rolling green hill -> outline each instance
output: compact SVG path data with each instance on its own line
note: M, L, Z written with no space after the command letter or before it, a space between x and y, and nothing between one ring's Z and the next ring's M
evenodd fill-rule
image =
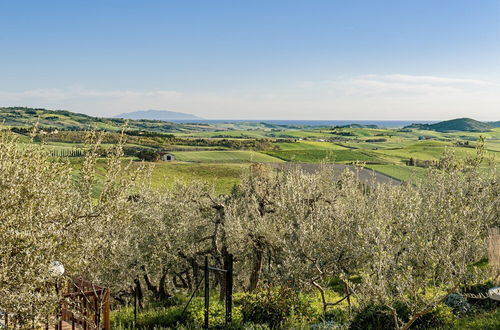
M457 131L478 132L483 132L488 131L495 127L491 124L482 122L469 118L459 118L432 124L413 124L404 128L412 128L424 130L431 130L441 132Z
M40 128L45 129L82 130L92 129L112 131L120 131L127 120L128 122L128 128L132 130L156 132L180 132L201 131L209 129L211 127L192 124L180 124L156 120L129 120L118 118L107 118L95 117L63 110L50 110L38 108L14 107L2 107L0 110L0 124L13 127L32 127L37 121Z

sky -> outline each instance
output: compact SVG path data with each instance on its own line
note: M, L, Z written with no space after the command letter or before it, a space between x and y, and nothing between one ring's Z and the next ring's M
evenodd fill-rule
M87 0L45 1L0 0L0 106L23 106L62 109L105 117L138 110L159 109L189 113L209 119L440 120L469 116L479 120L500 120L500 0L368 0L301 0L187 0L137 1Z

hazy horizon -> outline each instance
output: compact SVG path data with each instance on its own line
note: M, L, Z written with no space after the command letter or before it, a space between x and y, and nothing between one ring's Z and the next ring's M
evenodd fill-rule
M254 1L250 2L216 1L145 1L141 2L105 1L41 1L0 2L0 39L4 46L1 54L0 106L24 106L66 110L104 117L145 109L166 110L187 113L208 119L261 120L412 120L437 121L463 117L484 121L500 120L500 2L487 0L473 1L454 0L409 2L395 1Z

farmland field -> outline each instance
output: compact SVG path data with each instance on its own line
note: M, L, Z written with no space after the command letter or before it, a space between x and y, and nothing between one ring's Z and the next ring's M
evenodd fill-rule
M204 182L214 186L216 193L229 193L232 187L240 181L240 178L244 171L248 169L249 164L241 164L243 163L233 164L229 163L225 164L199 164L175 162L176 163L162 163L154 164L154 169L152 175L152 183L154 187L162 189L170 189L176 181L184 183L191 183L194 181Z
M335 162L342 163L360 161L377 161L378 159L375 155L371 155L367 152L361 151L348 150L308 149L303 150L285 150L268 152L268 154L285 161L298 162L313 162L317 163L324 162Z
M257 152L251 151L188 151L184 152L175 152L173 153L178 161L198 162L219 163L217 162L223 163L230 162L228 163L243 162L280 162L281 160L271 156Z
M292 126L253 122L205 124L169 124L170 133L164 133L164 129L159 123L137 122L134 127L143 127L150 133L127 136L124 146L125 156L138 161L138 154L141 150L156 153L169 152L175 156L175 163L157 162L153 180L154 186L160 186L177 178L184 180L195 178L216 182L217 189L227 189L245 170L252 163L277 163L286 162L309 163L328 163L351 164L355 162L365 163L367 167L391 177L405 181L415 177L423 177L425 168L407 165L411 159L416 163L423 164L427 161L437 161L447 149L462 159L475 153L475 145L480 137L485 137L485 148L492 163L497 165L500 160L500 127L482 132L457 131L443 132L429 130L411 129L359 127L336 127ZM92 118L67 112L57 113L52 112L46 113L39 109L31 112L41 115L42 123L57 123L54 128L35 139L35 143L42 144L54 155L76 155L71 151L80 150L84 147L83 134L73 131L63 131L66 125L73 127L91 122ZM120 122L114 120L96 119L96 129L109 128L101 145L103 152L114 145L114 141L118 141L117 126ZM4 124L3 129L9 129L14 124L33 122L28 110L16 109L7 117L9 125ZM32 143L26 130L17 134L20 145ZM149 132L148 129L161 131L157 133ZM27 126L15 126L21 128Z
M423 178L425 174L425 169L423 168L412 166L413 167L403 165L385 164L369 164L365 166L378 172L386 175L393 178L403 181L410 181L416 179Z

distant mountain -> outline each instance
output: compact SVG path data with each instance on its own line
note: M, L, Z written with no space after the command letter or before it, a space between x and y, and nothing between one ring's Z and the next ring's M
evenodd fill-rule
M481 122L470 118L460 118L431 124L414 124L404 127L409 128L425 130L431 130L440 132L455 131L480 132L488 131L495 127L495 126L490 123Z
M140 111L136 111L127 113L124 113L114 116L114 118L135 119L140 120L142 119L147 120L160 120L164 121L179 120L191 120L204 119L191 114L164 110L142 110Z
M157 120L140 120L117 118L108 118L96 117L64 110L50 110L39 108L15 107L0 107L0 126L4 125L14 127L32 127L36 122L43 129L76 130L86 130L91 129L111 131L120 131L128 120L127 128L136 131L162 132L166 133L175 132L185 132L193 130L211 130L207 125L202 127L195 124L182 124Z
M500 127L500 121L495 121L497 122L488 122L488 124L494 127Z

